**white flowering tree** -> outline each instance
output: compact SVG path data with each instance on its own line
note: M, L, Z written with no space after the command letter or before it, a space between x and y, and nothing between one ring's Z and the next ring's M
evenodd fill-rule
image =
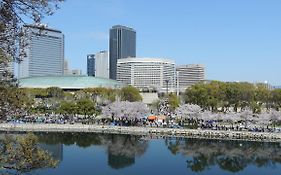
M176 107L175 114L179 117L180 117L184 119L201 119L201 116L202 110L200 106L191 104L185 104L183 105L182 105L177 108Z
M273 125L275 129L276 124L280 122L281 120L281 112L280 111L272 110L271 110L269 114L269 116L271 124L273 124Z
M246 109L244 110L239 113L240 119L244 124L245 128L247 128L249 121L252 121L253 119L253 114L252 110L248 109Z
M234 127L234 124L239 121L241 120L240 115L239 113L233 112L229 112L223 115L223 122L233 125L231 126Z
M218 122L223 121L224 117L225 114L221 113L213 113L214 119L215 120Z
M105 117L112 117L112 119L127 119L129 120L140 119L148 115L149 111L147 105L141 102L134 102L123 101L119 102L114 102L106 106L102 109L102 115Z
M201 119L206 122L211 121L217 120L216 119L217 116L213 113L210 111L207 110L203 112L201 116Z
M202 111L201 107L197 105L189 104L185 104L180 106L175 110L175 112L176 116L180 119L180 123L184 122L182 121L184 120L188 120L188 123L194 125L196 123L198 124L200 118L201 120Z
M256 118L256 123L260 126L264 128L264 126L268 127L271 123L270 118L270 113L266 112L261 112L263 113L259 114L257 120Z

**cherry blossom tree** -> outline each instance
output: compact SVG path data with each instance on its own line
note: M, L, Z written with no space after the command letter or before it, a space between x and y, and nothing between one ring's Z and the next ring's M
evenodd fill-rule
M122 119L126 119L131 120L140 119L148 115L149 111L147 105L141 102L134 102L123 101L119 102L114 102L102 108L102 115L106 117L110 116L113 120L118 118Z
M200 106L191 104L184 104L177 108L175 112L178 117L181 117L185 119L200 119L202 110Z
M246 110L241 111L239 114L241 121L243 121L245 127L246 129L250 120L251 122L253 118L253 114L252 110L248 109L244 109Z
M280 122L281 120L281 112L279 111L277 111L273 109L273 110L270 111L269 116L270 120L274 127L274 130L276 125L276 124Z
M265 125L268 129L268 127L271 123L270 118L270 114L267 112L261 112L263 113L259 114L256 120L256 123L263 128L264 128Z
M201 119L206 122L216 120L216 115L210 111L207 110L203 112L201 116Z
M223 115L223 120L224 122L232 125L233 128L234 126L234 124L242 119L240 119L240 114L235 112L229 112Z
M188 120L188 123L194 125L194 124L198 124L199 120L201 119L202 111L201 107L197 105L189 104L186 104L179 106L175 111L176 116L180 119L180 123L184 122L182 121L184 120Z

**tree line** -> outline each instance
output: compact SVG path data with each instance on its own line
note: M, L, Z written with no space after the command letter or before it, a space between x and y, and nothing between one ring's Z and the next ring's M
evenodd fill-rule
M255 113L260 113L264 109L268 110L272 108L278 111L281 109L281 89L272 90L265 84L253 84L245 82L225 82L213 81L209 83L199 83L187 88L184 94L184 102L186 103L195 104L199 105L202 109L206 110L210 110L213 112L226 112L233 109L236 113L239 110L243 110L247 108L251 109Z
M0 103L2 107L0 111L1 113L1 117L0 119L5 120L7 116L17 116L21 117L22 115L42 113L57 113L65 115L73 116L77 115L91 116L99 114L101 111L101 106L105 106L112 103L117 100L120 101L126 101L133 102L142 101L142 97L137 89L131 86L124 87L120 89L94 88L83 89L78 91L74 92L65 91L57 87L52 87L44 89L34 88L18 88L8 86L10 87L0 87Z

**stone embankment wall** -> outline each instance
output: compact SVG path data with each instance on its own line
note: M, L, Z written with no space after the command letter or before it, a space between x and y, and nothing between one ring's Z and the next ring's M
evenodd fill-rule
M55 124L10 124L2 123L0 126L0 131L5 132L85 132L102 133L125 134L140 135L145 137L142 138L151 137L174 137L197 138L210 139L233 140L261 141L266 142L281 142L281 133L273 133L251 132L229 131L203 130L182 129L162 128L140 127L109 126L95 125L88 125L76 124L72 125L68 124L63 125Z

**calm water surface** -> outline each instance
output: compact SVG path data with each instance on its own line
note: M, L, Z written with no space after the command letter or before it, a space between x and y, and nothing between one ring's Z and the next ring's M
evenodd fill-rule
M175 174L179 175L206 174L214 174L218 175L223 174L253 174L257 175L272 174L281 174L281 144L277 143L244 142L242 141L222 141L210 140L188 139L174 138L154 139L142 138L138 136L124 135L111 135L76 133L51 133L47 134L40 133L36 133L43 148L48 150L52 154L54 158L60 161L58 167L53 169L41 169L30 173L33 174L55 175L60 174L76 174L121 175L140 175L155 174L168 175Z

